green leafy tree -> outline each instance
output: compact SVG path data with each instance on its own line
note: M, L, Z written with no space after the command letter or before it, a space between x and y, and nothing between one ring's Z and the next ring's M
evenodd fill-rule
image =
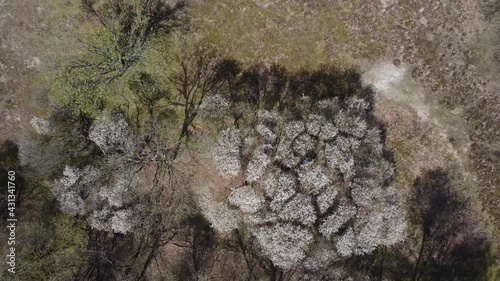
M170 5L160 0L133 1L115 0L107 1L98 5L95 0L82 0L82 9L96 24L94 31L81 41L84 47L81 53L71 61L60 68L52 88L53 103L60 107L64 107L72 111L77 115L82 114L86 116L95 117L102 110L116 103L113 98L124 95L126 80L121 82L120 78L126 75L127 71L139 62L154 39L167 35L182 25L186 3L178 0L174 5Z

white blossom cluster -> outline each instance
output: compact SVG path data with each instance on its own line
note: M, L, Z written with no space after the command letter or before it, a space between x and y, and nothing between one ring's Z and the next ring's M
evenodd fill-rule
M299 226L295 226L290 224L279 224L279 223L271 227L265 226L260 228L255 231L255 236L260 245L272 245L272 247L262 247L264 254L270 258L277 267L284 268L290 268L305 258L305 251L313 239L312 234L307 230Z
M246 180L249 182L254 182L258 180L264 174L266 166L270 163L271 159L266 152L266 150L271 149L273 148L268 145L262 145L257 148L254 153L248 165L246 175Z
M311 271L315 271L328 266L333 262L339 259L339 256L336 250L331 247L328 243L324 242L322 243L318 243L309 251L308 256L304 259L303 264L305 268Z
M200 115L204 116L215 117L220 117L227 113L228 109L230 105L228 101L221 95L219 94L215 94L204 98L199 108L199 111Z
M199 204L205 216L214 228L221 232L226 233L238 228L238 215L237 211L230 209L227 205L222 202L218 202L214 200L210 194L205 194L199 199Z
M352 228L348 228L345 232L345 233L341 235L336 244L337 252L342 256L347 257L351 256L356 246L356 238Z
M72 216L81 215L85 214L85 204L79 192L80 190L77 184L76 184L82 174L82 171L74 167L66 166L63 172L63 177L54 181L52 191L53 195L58 201L60 205L61 210L65 213Z
M126 204L132 201L133 196L132 191L130 187L131 183L130 179L124 174L122 174L117 177L116 182L112 188L103 187L99 195L103 198L108 202L110 206L118 208L122 207Z
M214 159L217 166L222 176L228 178L236 176L239 174L241 167L241 157L240 152L241 138L240 131L236 129L229 128L221 132L218 143L214 152Z
M244 186L235 189L231 194L228 199L230 204L237 206L245 213L254 213L258 211L262 206L264 202L264 198L261 194L257 193L254 189L248 186Z
M52 189L52 193L59 203L61 210L65 213L71 216L80 216L85 217L92 228L105 231L111 231L124 234L130 232L133 226L133 209L125 206L133 200L133 193L131 180L123 174L116 177L114 184L109 187L99 185L103 180L103 174L98 170L92 167L87 167L83 170L70 166L66 166L63 172L63 176L53 182Z
M108 208L94 210L87 218L87 221L91 227L97 230L104 231L112 231L116 233L126 234L132 231L133 227L132 221L133 219L133 212L129 209L125 209L114 211Z
M132 214L131 210L127 209L129 210L120 210L116 211L111 219L111 228L114 232L119 233L125 234L131 231L132 227L131 220Z
M258 242L264 255L277 266L285 270L301 264L310 269L325 267L337 259L369 253L381 245L392 245L402 240L405 232L405 215L399 204L396 191L388 186L394 172L391 164L383 155L383 143L376 125L370 125L367 112L368 102L355 98L341 103L334 99L321 101L313 105L310 113L306 111L301 117L281 112L259 111L253 127L240 130L229 128L221 131L214 159L221 175L227 178L234 178L242 172L245 176L245 183L233 189L225 202L204 202L202 208L216 230L226 232L237 228L239 223L243 223ZM220 217L215 224L215 217Z
M134 141L134 135L127 122L122 118L112 116L108 113L102 113L93 123L89 132L89 139L95 143L104 153L121 151L126 154L133 153L136 149L136 141Z
M337 233L340 228L348 221L355 216L357 211L355 206L351 205L344 200L342 200L339 205L333 213L325 218L320 225L319 230L325 237L329 237L333 234Z
M134 223L134 211L133 207L129 206L134 200L134 188L135 182L129 173L122 172L115 176L114 182L108 186L102 186L96 196L91 196L90 199L95 207L87 219L90 226L96 229L101 230L112 231L118 233L126 234L132 230Z

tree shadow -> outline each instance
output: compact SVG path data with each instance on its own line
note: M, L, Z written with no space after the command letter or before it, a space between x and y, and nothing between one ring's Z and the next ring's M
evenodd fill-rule
M393 251L392 262L385 272L393 280L486 280L485 272L488 266L488 253L489 247L487 239L477 223L477 216L471 210L469 200L453 189L451 180L447 173L442 170L438 169L429 171L415 180L409 202L409 219L415 229L416 239L404 249Z
M303 69L291 72L281 65L275 64L268 66L258 63L245 67L239 62L233 59L228 58L221 61L215 68L215 83L221 83L226 86L221 92L234 103L245 102L258 108L267 109L279 108L280 110L293 108L298 100L305 96L311 97L312 102L336 97L341 103L351 97L364 98L369 104L369 112L373 110L373 101L374 91L369 87L362 87L360 70L355 67L345 70L326 64L314 69Z
M11 140L6 140L0 144L0 186L2 187L0 193L0 220L1 218L0 226L3 226L5 224L8 214L8 210L7 205L9 192L8 194L9 178L9 171L15 172L15 178L14 185L15 183L16 206L20 204L21 196L25 182L20 169L20 164L18 158L19 149L17 144Z

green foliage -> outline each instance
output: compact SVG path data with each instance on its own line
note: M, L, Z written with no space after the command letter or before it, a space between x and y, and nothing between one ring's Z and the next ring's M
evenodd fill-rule
M120 78L126 76L127 71L139 62L143 57L151 42L155 37L168 34L181 25L185 5L184 1L178 1L173 7L159 0L135 1L108 1L96 8L95 1L89 0L82 0L83 10L93 19L97 22L97 26L88 34L83 43L85 47L79 56L60 68L53 84L51 96L53 101L57 106L69 109L76 115L83 114L90 117L94 117L106 107L112 107L121 96L126 88L122 87L127 79L121 80Z
M178 1L175 5L171 6L160 0L132 1L107 1L97 9L95 6L95 0L82 0L82 5L85 12L98 21L102 28L98 29L96 33L96 40L90 43L88 51L101 59L97 65L101 74L107 76L111 79L124 74L126 70L140 60L151 39L158 35L164 35L170 33L181 24L184 10L186 5L184 1Z
M99 86L99 74L90 68L75 67L70 65L66 65L60 69L60 70L54 81L51 91L51 97L53 102L60 107L71 111L76 115L83 114L89 116L95 116L97 111L98 112L103 109L104 105L103 95Z
M166 119L171 119L172 121L175 117L175 113L169 106L168 100L170 99L171 93L163 88L153 76L145 72L136 72L131 74L127 83L129 89L133 96L133 106L129 104L128 113L131 120L135 120L136 124L140 127L143 125L148 126L148 122L152 119L160 123Z
M33 280L71 280L76 272L85 264L86 258L86 238L85 223L61 214L56 210L52 210L51 214L43 213L39 215L40 220L35 220L23 226L18 232L19 236L18 256L18 268L13 280L26 281Z

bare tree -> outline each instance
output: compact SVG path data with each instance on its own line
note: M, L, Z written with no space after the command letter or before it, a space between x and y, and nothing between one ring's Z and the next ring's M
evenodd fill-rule
M219 53L214 49L210 47L201 47L194 50L183 49L178 59L180 70L171 80L172 84L176 87L177 94L168 101L176 107L180 107L183 112L182 126L179 136L179 140L173 158L177 157L182 143L183 139L189 137L189 130L198 114L201 106L206 97L217 94L225 82L217 79L217 75L216 68L222 59Z

